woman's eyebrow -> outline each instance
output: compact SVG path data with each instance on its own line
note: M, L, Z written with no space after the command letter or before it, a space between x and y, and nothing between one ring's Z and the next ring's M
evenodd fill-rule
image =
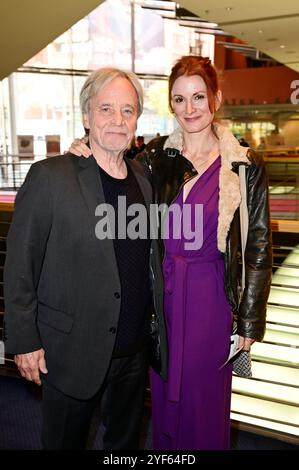
M199 90L192 94L192 96L194 96L200 93L206 94L206 91L204 90ZM177 94L179 93L175 94L174 93L173 97L181 96L185 96L182 94Z

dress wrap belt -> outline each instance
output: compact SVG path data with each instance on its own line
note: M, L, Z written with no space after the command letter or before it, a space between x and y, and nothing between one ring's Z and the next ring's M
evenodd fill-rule
M185 333L186 298L188 278L188 270L191 265L195 265L211 263L215 264L222 260L222 255L214 256L209 259L208 257L186 257L168 254L163 263L164 283L165 293L169 296L172 292L176 292L176 302L172 301L170 311L172 316L171 325L171 346L169 360L168 393L168 400L172 402L179 402L180 398L181 382L183 369L184 343Z

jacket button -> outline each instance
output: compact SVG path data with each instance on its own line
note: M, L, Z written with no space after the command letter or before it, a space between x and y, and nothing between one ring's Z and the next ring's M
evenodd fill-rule
M115 334L116 332L116 328L115 327L111 327L109 330L109 331L111 334Z
M118 299L120 298L120 293L119 292L115 292L114 295L115 298Z

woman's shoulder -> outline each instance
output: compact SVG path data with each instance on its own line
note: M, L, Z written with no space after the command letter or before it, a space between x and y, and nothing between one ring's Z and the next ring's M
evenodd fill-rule
M159 152L163 151L164 145L168 137L167 135L165 136L156 137L149 142L144 150L149 151L153 153L153 151L158 152Z
M163 152L164 148L164 144L168 136L163 136L161 137L156 137L149 142L146 146L144 150L135 157L136 160L144 163L150 168L151 168L153 159L159 158L159 157Z
M249 161L249 164L247 168L248 180L249 184L248 188L253 188L257 186L261 186L264 187L268 186L268 182L266 166L262 156L257 152L250 148L247 153L247 157Z
M252 148L248 148L247 157L251 165L256 166L264 166L264 161L263 157L261 153L257 152L253 149Z

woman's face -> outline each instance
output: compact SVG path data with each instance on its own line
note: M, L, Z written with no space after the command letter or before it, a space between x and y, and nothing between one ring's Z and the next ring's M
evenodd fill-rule
M171 93L173 111L178 122L184 131L190 133L197 133L210 126L215 115L210 111L206 84L200 76L196 75L190 76L181 76L175 80ZM221 94L219 91L215 99L216 110L219 107L221 99Z

